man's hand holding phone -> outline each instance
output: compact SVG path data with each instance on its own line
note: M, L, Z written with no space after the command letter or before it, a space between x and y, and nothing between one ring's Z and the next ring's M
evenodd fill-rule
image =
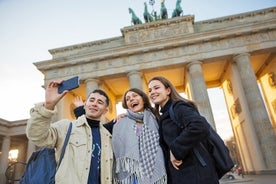
M59 94L63 93L63 91L67 90L69 91L75 89L79 87L79 77L77 76L74 77L64 81L60 84L58 88L58 92Z
M46 87L45 100L44 106L45 108L53 111L56 105L59 101L61 99L65 96L68 91L76 88L79 86L79 82L78 77L73 77L73 78L63 81L54 81L50 82L48 86Z

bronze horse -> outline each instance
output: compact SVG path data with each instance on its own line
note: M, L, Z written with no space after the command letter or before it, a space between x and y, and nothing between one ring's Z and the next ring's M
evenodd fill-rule
M177 0L176 4L176 8L174 10L172 14L172 18L175 17L176 17L180 16L183 11L181 5L180 7L181 0Z
M132 18L131 21L134 25L138 24L142 24L142 21L139 19L131 8L129 8L129 13L132 14Z
M147 7L147 3L145 1L144 3L144 13L143 14L145 22L152 22L153 21L153 17L152 16L148 11Z

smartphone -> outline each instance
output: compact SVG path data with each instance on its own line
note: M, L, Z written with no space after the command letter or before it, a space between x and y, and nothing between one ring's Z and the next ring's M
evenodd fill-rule
M79 77L77 76L74 77L69 79L62 82L58 87L58 92L60 95L63 91L67 90L69 91L75 89L79 87Z

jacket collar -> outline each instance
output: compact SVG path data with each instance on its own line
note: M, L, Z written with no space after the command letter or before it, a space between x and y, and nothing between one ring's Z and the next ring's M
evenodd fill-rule
M75 126L78 127L85 126L90 127L86 119L86 117L87 116L83 115L79 117L76 122ZM99 127L101 132L105 133L103 134L105 135L109 137L110 137L112 136L108 130L103 126L103 123L106 123L104 122L100 122Z
M171 105L172 105L172 101L173 100L169 99L163 108L162 107L160 111L163 115L166 111L168 111Z
M78 127L86 125L89 126L88 122L87 122L85 114L81 116L77 119L76 124L77 128ZM103 123L104 122L100 122L100 128L101 126Z

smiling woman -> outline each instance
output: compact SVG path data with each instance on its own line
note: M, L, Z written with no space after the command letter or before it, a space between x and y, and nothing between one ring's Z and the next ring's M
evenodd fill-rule
M163 184L167 183L167 179L163 153L159 143L158 124L148 97L142 90L136 88L132 88L124 93L122 105L126 110L126 116L118 120L118 121L114 126L112 140L115 159L115 173L114 177L115 183L129 183L133 184L140 183L158 183Z

